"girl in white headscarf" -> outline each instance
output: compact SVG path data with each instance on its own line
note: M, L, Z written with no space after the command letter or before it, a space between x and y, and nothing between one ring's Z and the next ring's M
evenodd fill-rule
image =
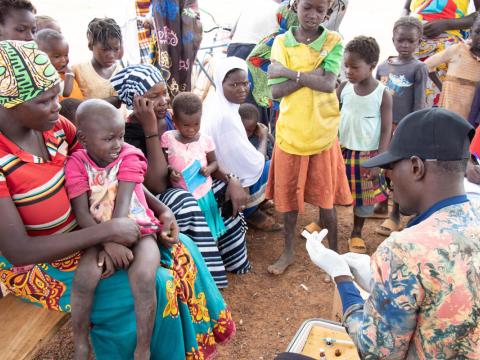
M251 226L268 231L275 231L281 229L280 225L275 223L274 219L258 210L258 206L264 199L270 161L265 161L264 155L255 148L249 141L238 111L241 103L245 102L249 92L248 69L245 61L236 57L229 57L217 62L214 79L216 91L210 94L205 101L201 125L202 131L210 136L215 141L217 159L221 169L232 177L238 177L243 187L248 189L250 197L244 212ZM267 140L268 128L259 128L260 148Z

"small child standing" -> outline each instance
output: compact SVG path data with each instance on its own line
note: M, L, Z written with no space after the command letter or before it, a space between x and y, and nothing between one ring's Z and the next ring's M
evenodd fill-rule
M48 56L52 64L59 74L63 82L62 86L61 95L59 98L60 102L66 98L73 98L82 100L83 96L78 84L75 79L75 75L69 66L69 46L66 40L62 34L52 29L45 28L36 34L36 41L40 50L44 51Z
M92 59L84 63L74 65L73 70L82 92L86 99L96 98L97 99L103 99L115 106L120 108L120 102L110 80L121 68L119 61L123 56L123 46L121 30L115 20L110 18L95 18L89 23L87 32L88 46L89 50L92 51Z
M343 149L343 156L351 190L354 200L354 223L349 246L350 252L366 253L366 245L362 238L362 230L365 219L373 214L375 204L386 200L388 196L385 178L378 168L366 170L361 167L363 162L387 149L391 137L392 119L392 98L387 88L373 77L372 73L378 63L380 50L375 38L360 36L355 38L347 44L345 50L344 61L348 82L343 82L337 90L341 111L341 119L339 131L340 143Z
M78 224L82 229L113 218L130 216L135 219L140 226L142 237L132 250L124 246L113 243L106 243L102 250L91 248L86 250L76 271L72 286L72 318L76 359L87 359L89 352L88 336L91 312L95 289L100 279L110 276L117 269L128 269L128 276L135 303L135 310L137 333L137 342L134 359L150 359L150 344L157 304L155 284L156 273L160 263L160 253L155 233L160 231L160 224L148 207L142 186L147 163L141 151L123 142L125 124L120 112L111 105L102 100L87 100L80 105L77 111L78 138L85 150L78 150L68 158L65 169L66 186ZM105 270L98 266L98 262L105 262ZM161 239L168 235L161 232Z
M268 132L268 128L263 124L259 122L260 114L257 107L247 102L240 105L239 109L239 113L247 134L250 143L260 152L265 156L266 160L271 160L274 141L273 136Z
M378 66L376 78L382 82L388 89L393 99L393 108L392 112L393 118L392 130L394 131L402 119L408 114L426 107L426 86L428 78L428 68L425 63L418 60L414 56L423 34L423 25L417 18L406 16L396 21L393 28L393 42L399 56L390 57L383 63ZM379 235L389 236L391 232L400 230L400 215L398 203L394 201L392 209L389 214L389 218L384 221L376 231ZM388 213L388 199L377 205L375 210L379 213Z
M477 16L471 30L470 44L464 43L455 44L425 60L425 64L428 66L431 79L441 91L439 103L439 106L457 113L467 119L468 119L475 93L476 87L480 80L480 17ZM442 64L447 64L448 66L446 77L443 84L437 74L437 68Z
M330 249L337 251L337 219L334 205L351 205L352 199L345 174L345 168L337 138L340 118L338 101L334 92L338 75L341 67L343 48L340 35L322 26L330 6L330 0L296 0L294 6L298 15L300 26L290 28L285 34L279 35L274 40L271 53L271 64L268 69L269 83L271 87L273 98L280 99L280 112L275 132L276 136L266 193L266 197L274 201L276 210L283 213L285 229L285 246L282 254L276 262L268 267L269 272L276 275L282 274L294 261L295 257L294 251L296 238L295 230L299 212L304 212L304 203L307 202L319 208L319 221L322 228L327 228Z
M171 182L173 186L187 190L192 193L205 216L208 225L215 241L227 231L212 190L212 180L211 175L219 169L215 154L215 144L209 136L199 132L202 113L202 103L200 98L192 93L185 92L177 95L172 102L173 118L176 130L166 131L161 137L161 145L165 152L169 167ZM190 174L197 180L193 186L182 174L196 166L199 167Z

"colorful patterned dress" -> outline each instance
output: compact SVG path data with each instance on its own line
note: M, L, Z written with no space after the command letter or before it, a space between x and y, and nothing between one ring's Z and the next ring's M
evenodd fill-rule
M191 90L191 75L198 48L199 48L202 36L202 29L199 17L197 0L152 0L152 11L155 24L155 42L156 48L153 52L152 64L160 68L172 98L178 93Z
M216 344L227 340L235 333L235 325L222 297L209 273L197 248L188 237L181 235L179 243L170 249L161 247L161 264L157 273L157 312L151 347L152 359L209 359L214 357ZM0 197L10 197L16 206L30 236L41 236L73 231L77 226L64 185L64 167L67 155L79 147L75 135L75 127L62 116L53 129L44 133L44 139L51 159L47 161L24 151L0 133ZM132 359L136 343L134 303L129 284L127 272L120 270L111 277L100 282L96 289L94 303L91 315L91 338L97 359ZM18 267L11 263L4 257L0 257L0 281L16 296L20 296L26 301L48 309L70 312L70 294L73 276L81 255L76 253L57 261Z
M426 23L438 20L449 19L455 19L467 16L468 12L469 0L412 0L410 7L411 15L419 18L422 22ZM423 36L416 55L419 60L423 61L437 53L442 51L453 45L462 41L464 37L465 33L459 30L449 30L435 38L428 38ZM439 104L440 91L430 79L428 79L426 92L427 100L427 105L431 106ZM438 73L441 81L443 82L445 78L447 70L447 64L442 64L438 69Z

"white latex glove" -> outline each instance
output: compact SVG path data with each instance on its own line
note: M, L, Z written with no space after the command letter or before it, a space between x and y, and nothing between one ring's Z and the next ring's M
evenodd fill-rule
M372 279L370 264L370 256L363 254L349 252L340 256L348 263L348 264L353 274L355 280L361 288L370 293L371 291L371 277Z
M325 228L320 233L314 232L307 238L306 247L312 262L327 273L333 278L343 275L353 277L347 262L336 252L325 247L321 242L328 232Z

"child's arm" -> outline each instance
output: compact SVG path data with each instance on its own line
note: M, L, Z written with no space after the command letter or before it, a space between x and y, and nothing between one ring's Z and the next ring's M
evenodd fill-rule
M257 123L256 130L255 128L255 133L259 140L259 145L258 143L257 151L261 152L266 158L267 156L267 150L269 137L268 139L269 132L268 131L268 127L261 123Z
M73 89L75 75L70 67L67 67L64 78L64 84L63 97L68 97L70 96Z
M206 154L207 158L208 165L207 166L200 169L200 173L204 176L207 177L211 176L211 174L217 171L219 167L217 162L215 152L211 151Z
M336 90L337 98L340 103L341 101L341 94L343 90L347 83L347 81L345 81L340 84L340 85Z
M392 129L392 112L393 102L392 97L388 90L389 89L385 89L383 94L381 108L380 107L381 115L381 129L379 146L378 151L380 154L386 151L390 142ZM374 180L379 176L380 172L380 168L371 168L370 171L370 180Z
M87 191L79 196L75 197L76 198L71 199L71 203L78 225L82 228L87 228L98 224L94 219L89 210L89 203Z
M97 225L97 223L92 216L89 210L88 197L86 192L75 198L71 199L71 203L75 216L76 220L78 224L81 228L86 228ZM115 264L113 260L110 256L105 250L101 250L98 254L98 266L104 269L102 273L102 278L106 278L114 274L115 270ZM117 246L124 247L123 245L117 244Z
M417 111L426 107L426 84L428 77L428 69L425 64L421 64L417 69L414 76L414 85L413 83L414 91L414 98L413 111Z
M178 242L178 238L179 232L178 225L176 221L175 216L171 209L159 200L151 193L144 186L143 188L148 207L151 209L157 218L162 224L162 230L160 234L159 240L165 247L169 248Z
M302 87L307 87L313 90L323 92L330 93L335 90L337 75L330 72L325 72L322 67L310 72L298 72L291 70L277 62L272 62L269 68L269 77L272 78L284 77L295 83L295 91ZM286 88L285 85L283 88L279 86L286 83L282 83L280 84L272 85L272 96L276 98L273 94L279 92L284 93Z
M385 89L383 95L381 107L381 130L379 147L378 152L382 153L387 150L390 142L392 131L392 119L393 115L392 114L393 102L392 97L388 89Z
M169 165L166 166L168 176L171 184L180 182L182 178L182 174L178 171L174 169ZM167 154L168 149L166 148L162 148L162 150L165 159L168 159L168 152Z
M442 83L438 76L437 71L437 67L444 63L448 64L452 59L458 49L457 46L452 46L426 59L424 63L428 66L429 76L430 78L441 91L442 89Z
M112 218L128 217L131 200L136 183L124 181L119 181ZM111 258L116 268L120 268L127 269L133 259L133 252L125 246L111 242L103 245L106 252Z

